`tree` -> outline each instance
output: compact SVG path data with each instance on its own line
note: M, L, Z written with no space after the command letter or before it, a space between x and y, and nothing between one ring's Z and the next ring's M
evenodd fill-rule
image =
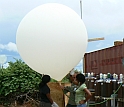
M38 90L38 85L41 81L41 76L42 78L41 74L40 74L33 70L26 64L20 60L16 60L16 62L9 62L9 67L5 69L3 69L3 71L0 75L0 98L6 98L4 99L0 99L0 103L3 103L3 100L7 99L9 98L8 102L9 101L14 99L10 99L12 98L16 99L16 96L20 96L22 94L32 92L35 90Z

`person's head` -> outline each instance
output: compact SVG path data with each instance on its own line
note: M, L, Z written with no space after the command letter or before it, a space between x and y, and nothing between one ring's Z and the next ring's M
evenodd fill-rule
M73 75L70 75L70 82L74 82L72 83L77 84L76 81L76 75L80 73L77 72L74 72Z
M49 75L43 75L42 80L43 83L46 84L49 82L50 82L51 79Z
M77 74L76 76L76 80L78 83L82 83L82 85L85 81L85 76L82 74Z
M73 68L69 73L69 78L70 82L73 82L76 77L75 69Z

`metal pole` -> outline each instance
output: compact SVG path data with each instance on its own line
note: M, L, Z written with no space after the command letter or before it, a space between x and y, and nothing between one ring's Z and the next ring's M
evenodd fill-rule
M81 20L83 15L82 14L82 0L80 0L80 6L81 18Z
M80 0L80 6L81 18L82 20L82 0ZM83 74L85 72L84 67L84 58L82 58L82 66Z

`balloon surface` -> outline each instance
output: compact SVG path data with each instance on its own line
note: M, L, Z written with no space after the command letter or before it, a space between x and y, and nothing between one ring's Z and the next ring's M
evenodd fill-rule
M42 74L48 74L53 78L59 81L73 68L76 66L83 57L86 50L88 37L87 38L87 33L86 28L83 22L80 17L75 11L68 7L64 5L55 3L49 3L37 7L32 10L23 18L18 27L16 37L16 42L19 54L25 62L26 63L33 69L38 72Z
M0 64L4 64L7 60L7 59L6 55L0 55Z

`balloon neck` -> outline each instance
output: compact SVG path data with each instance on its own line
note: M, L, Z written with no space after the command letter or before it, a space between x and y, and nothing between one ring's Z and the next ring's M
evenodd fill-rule
M58 81L58 82L60 86L62 82L60 81Z

